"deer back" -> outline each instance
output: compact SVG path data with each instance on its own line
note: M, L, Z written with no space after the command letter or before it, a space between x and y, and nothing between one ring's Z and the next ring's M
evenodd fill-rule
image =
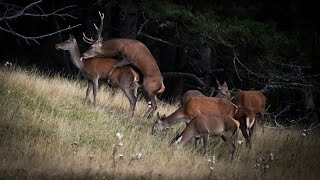
M242 91L242 90L238 92L232 101L233 103L239 107L242 107L247 108L251 110L256 113L261 112L265 112L266 98L260 91Z

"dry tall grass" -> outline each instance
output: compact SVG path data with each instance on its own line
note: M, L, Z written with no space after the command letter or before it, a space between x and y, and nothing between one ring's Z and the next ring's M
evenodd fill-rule
M265 129L264 134L259 127L253 137L253 149L249 152L244 145L237 144L235 158L232 163L226 161L227 149L224 144L217 148L213 148L219 140L215 138L210 139L211 151L206 155L193 149L192 141L182 150L173 152L167 147L177 131L181 132L185 125L177 125L166 134L157 137L150 134L151 128L156 119L143 119L142 116L147 107L146 101L138 101L136 115L130 120L126 119L129 103L121 91L114 94L104 90L100 90L97 97L98 101L97 107L81 105L85 95L85 83L81 81L71 81L60 76L49 78L36 71L28 71L17 68L9 68L0 66L0 177L18 177L34 179L51 178L106 179L229 179L315 179L319 177L320 143L318 130L314 130L308 136L302 136L302 129L294 128L284 130L274 129ZM171 114L179 105L169 105L160 101L158 111L162 114ZM123 138L119 140L115 134L119 132L123 134ZM244 140L239 132L239 141ZM210 157L215 156L215 161Z

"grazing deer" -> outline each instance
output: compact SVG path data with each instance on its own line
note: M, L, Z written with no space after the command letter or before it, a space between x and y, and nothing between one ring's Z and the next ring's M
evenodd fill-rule
M173 125L178 123L181 122L189 123L194 117L200 114L206 115L217 114L234 116L237 110L237 106L225 99L221 98L201 96L194 96L196 97L191 97L187 102L177 109L177 110L167 117L164 114L161 118L158 113L158 117L160 119L156 121L153 126L152 130L152 134L156 134L161 132L164 129L166 129Z
M187 126L180 135L177 140L173 141L169 146L173 149L181 149L185 143L186 143L192 138L203 138L204 142L204 151L207 152L207 148L209 136L220 136L225 141L229 148L229 152L232 160L235 149L235 140L237 136L237 131L239 127L239 122L230 116L220 115L198 115L193 118Z
M95 57L83 60L83 61L80 60L81 54L76 40L73 35L70 34L69 39L62 43L56 44L56 49L68 50L71 56L71 60L74 65L79 69L80 69L83 75L87 80L87 85L86 96L83 104L87 104L89 94L91 94L93 88L94 105L96 105L96 94L98 86L98 81L107 78L108 74L112 68L113 65L117 63L117 60L111 58L99 57ZM139 84L140 78L138 73L128 66L124 66L115 70L110 79L113 85L119 86L124 93L128 99L130 103L129 116L133 115L137 100L137 92L140 86Z
M103 42L101 35L103 27L103 21L104 17L103 13L98 12L100 13L101 23L99 28L94 24L97 31L97 40L95 41L91 38L86 37L83 33L83 39L88 43L92 44L89 50L83 54L83 59L102 55L107 57L122 56L123 59L121 61L114 65L109 74L110 75L112 74L114 69L126 65L130 64L136 67L140 71L143 76L143 81L142 86L146 94L148 101L149 107L144 116L145 117L149 117L157 110L156 96L164 91L165 87L163 83L163 79L156 61L151 53L147 47L141 42L137 40L125 38L117 38L109 40Z
M240 124L240 129L246 141L246 145L250 150L252 146L251 139L251 138L253 134L256 120L256 114L251 110L247 108L239 107L237 112L234 116L234 118L238 120Z

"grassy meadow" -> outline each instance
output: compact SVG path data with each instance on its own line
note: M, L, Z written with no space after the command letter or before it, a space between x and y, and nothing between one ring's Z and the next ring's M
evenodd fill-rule
M147 108L147 104L143 99L138 102L134 118L127 119L129 104L126 98L121 91L111 92L101 87L97 96L98 103L96 107L82 104L86 89L86 82L67 79L60 75L49 77L34 70L29 70L17 67L6 67L0 64L0 179L12 178L39 179L63 178L82 179L316 179L320 177L320 134L318 129L314 129L306 136L302 135L303 129L298 127L284 129L266 128L257 127L253 140L253 147L250 151L240 142L244 140L240 131L235 156L232 164L227 159L228 155L226 146L222 144L218 147L219 138L211 138L209 152L205 155L198 150L194 150L193 142L188 143L181 151L172 151L168 146L177 132L181 132L185 126L184 124L176 125L161 136L151 136L151 128L156 119L156 113L152 119L142 119L143 114ZM158 113L168 115L178 108L179 103L172 105L159 101ZM117 132L124 136L120 139L116 136Z

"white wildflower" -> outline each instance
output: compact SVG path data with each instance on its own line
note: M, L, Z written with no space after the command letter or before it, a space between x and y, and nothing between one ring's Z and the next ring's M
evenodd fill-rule
M305 137L307 134L303 132L302 135L303 136Z
M213 170L213 167L210 167L211 170Z
M270 153L270 159L273 160L274 160L274 154L272 153Z
M239 145L242 145L244 142L245 141L237 141Z
M123 154L119 154L119 160L123 160L124 159L124 155Z
M208 162L211 162L211 159L208 159Z
M120 142L119 141L118 146L123 146L123 144L124 143Z
M116 132L116 135L119 140L123 138L123 134L122 134L118 132L117 134Z
M7 62L3 65L7 67L8 66L12 66L13 64L11 62Z
M142 155L140 152L137 156L138 159L141 159Z
M265 167L266 169L270 169L268 168L271 166L267 165Z

